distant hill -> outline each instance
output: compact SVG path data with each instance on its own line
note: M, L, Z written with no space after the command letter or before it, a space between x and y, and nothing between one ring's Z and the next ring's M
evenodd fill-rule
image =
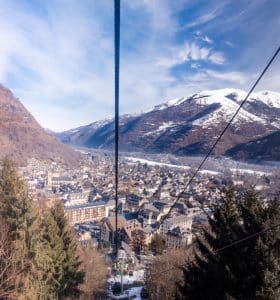
M60 161L66 164L77 164L80 158L80 154L79 154L68 146L64 145L51 135L44 130L22 104L14 96L11 91L0 84L0 158L8 157L20 164L25 164L28 158L34 158L55 161Z
M139 115L125 115L120 117L120 149L126 151L138 151L158 153L171 153L177 155L194 155L206 153L215 139L230 119L246 95L245 91L234 89L204 91L177 99L171 100L155 107L151 110ZM250 142L274 132L279 132L280 126L280 93L268 91L253 93L241 110L231 126L215 149L215 154L224 155L230 149L238 145ZM101 121L60 133L56 135L61 141L67 144L98 148L111 148L114 142L114 124L113 119ZM272 155L278 159L277 155Z
M227 150L225 154L239 160L252 160L256 161L261 160L269 160L280 161L280 130L264 137L251 141L247 143L240 144L228 150Z

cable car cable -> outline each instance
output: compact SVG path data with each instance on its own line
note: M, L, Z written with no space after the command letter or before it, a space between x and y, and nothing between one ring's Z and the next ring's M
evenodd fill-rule
M119 64L120 58L120 0L115 0L114 3L114 41L115 63L115 68L114 72L115 86L115 241L115 245L114 253L117 258L119 241L118 224L118 175L119 171L118 167L119 161L119 76L120 62Z

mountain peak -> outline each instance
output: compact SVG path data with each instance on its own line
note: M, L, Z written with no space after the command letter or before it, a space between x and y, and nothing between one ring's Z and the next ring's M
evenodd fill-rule
M248 93L239 89L227 88L218 90L207 90L187 96L170 100L157 106L153 109L141 114L121 117L120 128L120 149L127 151L142 151L177 154L181 155L202 154L206 152L212 144L213 140L238 109L241 102ZM264 91L253 93L246 104L241 108L233 123L216 149L216 154L224 154L226 150L242 143L246 143L254 139L263 137L268 134L278 131L280 127L278 104L280 100L280 94L275 92ZM105 121L90 128L86 126L82 127L74 133L66 132L61 137L63 141L77 145L102 148L112 147L114 140L114 125L112 121Z
M260 91L256 93L253 93L251 98L255 98L260 101L261 101L268 106L276 108L280 108L280 93L266 90L267 91Z
M240 89L232 88L225 88L221 89L209 90L204 90L200 92L183 97L179 98L172 99L165 102L156 106L155 106L153 110L162 110L172 106L176 106L181 104L187 100L193 101L204 98L204 103L207 99L208 105L211 101L211 103L222 103L220 104L231 103L227 100L233 101L239 104L240 102L244 100L248 92ZM251 94L247 101L249 102L256 101L260 101L268 106L273 107L280 108L280 93L272 91L267 90L263 91L256 92Z

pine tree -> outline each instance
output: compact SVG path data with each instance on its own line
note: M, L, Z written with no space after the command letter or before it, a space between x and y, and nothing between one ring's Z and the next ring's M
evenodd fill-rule
M250 276L250 280L243 278L239 278L240 282L243 279L245 283L242 290L240 290L241 296L245 295L249 299L265 299L269 300L280 299L280 226L278 226L280 217L280 197L277 198L264 204L256 196L251 190L245 194L244 201L240 206L241 213L244 221L244 225L247 235L257 231L261 231L272 228L261 235L256 239L253 239L244 253L244 260L248 259L253 263L250 266L251 272L246 271ZM250 283L253 289L248 292L248 284Z
M16 299L32 300L33 299L52 299L68 297L78 297L80 293L79 285L83 282L84 274L80 269L80 262L77 252L77 248L74 237L67 223L61 203L58 201L52 209L45 208L38 210L28 192L27 186L20 178L13 164L9 160L4 160L0 172L0 214L1 220L7 225L13 251L13 264L17 271L17 275L14 281L16 292Z
M226 279L229 275L223 264L220 254L216 254L213 250L221 248L232 241L232 233L237 231L237 213L236 202L234 201L233 190L229 189L222 200L223 205L215 205L214 210L214 219L208 218L210 228L204 229L202 236L198 235L197 238L195 250L195 260L190 261L184 270L185 282L183 288L181 286L181 291L185 299L222 299L227 299L226 284Z
M270 202L267 211L267 220L265 225L266 227L270 226L274 226L274 229L266 232L264 244L270 244L271 246L268 251L268 258L265 262L265 265L269 265L269 269L268 267L263 274L263 284L262 288L258 290L258 295L262 296L268 294L275 298L271 298L273 299L280 298L279 280L280 276L280 227L278 226L279 222L280 210L280 196L278 195L274 200Z
M38 225L37 240L35 244L35 250L36 254L35 258L36 274L36 281L38 284L38 290L37 295L38 299L56 299L59 293L61 287L61 283L64 275L63 265L65 258L65 254L61 237L59 235L59 229L49 209L45 207L40 213L40 217L38 221Z
M34 254L33 243L32 238L36 216L32 209L32 199L29 194L26 186L19 176L12 162L5 159L2 163L2 167L0 173L0 217L7 225L9 229L9 233L14 251L14 259L18 274L17 278L15 280L15 284L19 294L17 299L35 299L36 291L36 284L33 279L32 271L33 267L32 265Z
M80 269L81 263L79 257L77 253L77 245L73 234L69 227L65 216L63 207L60 201L57 201L51 210L52 215L59 229L58 234L62 241L63 249L65 256L63 263L63 276L61 279L61 283L59 293L59 297L66 297L68 296L77 297L81 294L80 287L84 280L84 272Z
M280 232L279 227L269 230L255 238L250 239L226 249L218 252L215 251L224 247L224 246L253 234L274 226L279 221L280 213L280 207L279 200L270 201L266 203L256 195L254 191L247 191L242 197L231 189L226 192L225 196L217 206L213 207L214 215L213 219L209 218L210 229L204 231L202 237L198 237L197 246L195 253L195 260L187 264L184 273L185 281L181 291L185 299L279 299L280 295L280 252L279 248L280 238Z
M17 275L13 257L14 257L14 253L9 234L7 225L0 220L0 299L8 299L13 297L16 292L14 282Z

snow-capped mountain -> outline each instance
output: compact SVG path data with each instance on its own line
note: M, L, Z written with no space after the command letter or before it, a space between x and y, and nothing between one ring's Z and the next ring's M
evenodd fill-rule
M199 154L205 153L230 119L246 96L246 92L238 89L207 90L189 96L171 100L156 106L150 111L137 115L125 115L120 118L120 149L128 151L166 152L180 155ZM246 104L242 107L234 121L216 148L216 154L223 154L231 148L266 136L280 130L280 93L268 91L262 91L256 93L252 93ZM63 142L82 146L104 148L111 147L114 141L114 123L111 119L97 122L61 133L59 137Z

